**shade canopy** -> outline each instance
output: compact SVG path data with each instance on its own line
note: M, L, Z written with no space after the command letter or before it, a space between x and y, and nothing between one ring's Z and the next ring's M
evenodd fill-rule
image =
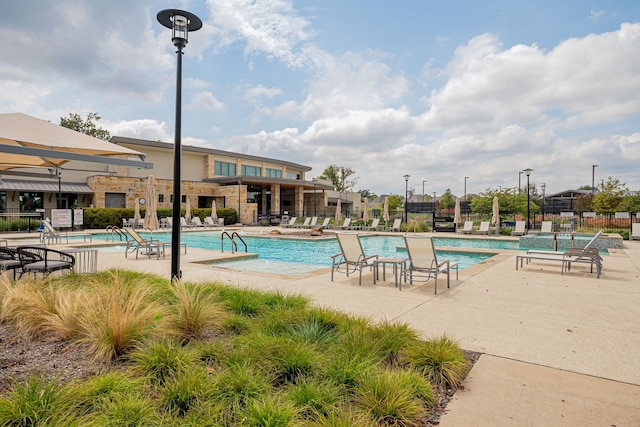
M37 167L52 168L60 167L71 160L75 160L145 168L153 168L152 164L143 161L145 154L73 130L21 113L0 114L0 170Z

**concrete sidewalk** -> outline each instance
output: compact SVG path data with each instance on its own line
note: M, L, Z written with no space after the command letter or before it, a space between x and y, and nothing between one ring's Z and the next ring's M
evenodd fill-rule
M517 271L515 267L515 252L506 251L478 265L461 271L459 281L453 280L450 290L440 282L438 296L433 295L433 282L396 289L391 280L373 285L371 274L364 273L362 286L358 286L358 277L338 275L332 283L328 269L318 273L295 276L283 276L237 271L195 263L221 256L218 252L189 248L188 255L181 255L183 278L189 281L217 281L237 286L305 295L316 304L376 320L394 320L409 324L425 337L439 336L445 333L459 342L462 348L483 353L465 381L465 389L457 393L441 420L441 426L485 425L490 426L591 425L640 426L640 242L625 242L625 249L612 251L604 260L603 274L600 279L589 273L588 265L574 266L570 272L560 275L560 263L534 262ZM123 254L100 252L99 269L123 268L159 274L168 278L170 274L170 259L125 259Z

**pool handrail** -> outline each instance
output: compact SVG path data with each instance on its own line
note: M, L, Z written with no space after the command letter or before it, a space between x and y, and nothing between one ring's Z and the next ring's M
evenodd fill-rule
M221 234L221 251L224 252L224 241L225 235L231 241L232 249L232 253L234 253L238 250L238 246L236 240L235 242L235 237L237 237L243 244L245 248L245 252L248 252L248 247L246 243L242 237L236 232L235 231L231 234L225 231L224 230Z

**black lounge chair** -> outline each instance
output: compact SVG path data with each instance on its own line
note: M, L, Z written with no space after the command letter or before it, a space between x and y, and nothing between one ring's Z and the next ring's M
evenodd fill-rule
M20 276L21 277L26 273L32 273L35 275L41 272L45 277L56 271L62 271L66 270L73 271L75 263L75 257L67 253L42 246L18 246L17 250L22 270Z
M20 260L18 252L15 248L3 247L0 246L0 272L4 271L13 270L13 278L16 279L16 270L21 269L22 264Z

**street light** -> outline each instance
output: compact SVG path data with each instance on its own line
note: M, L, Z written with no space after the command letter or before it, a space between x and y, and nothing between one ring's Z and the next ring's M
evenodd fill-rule
M405 179L406 184L405 195L405 223L409 222L408 221L408 211L407 213L408 205L408 181L410 177L410 175L405 175L403 176Z
M520 171L519 174L518 183L519 181L518 186L518 193L520 193L521 189L521 176L523 173L523 171Z
M466 195L467 193L467 180L470 177L466 176L464 178L464 199L465 203L467 199Z
M545 201L545 197L546 183L542 183L541 185L542 193L543 191L542 198L542 221L544 221L544 215Z
M533 169L528 168L523 171L526 174L527 178L527 225L526 230L528 231L530 228L530 195L529 178Z
M428 180L423 180L422 183L423 188L421 189L423 189L422 194L423 198L423 202L425 202L425 189L424 185L427 181Z
M171 254L171 281L175 282L181 278L180 261L179 257L180 249L180 215L181 195L180 191L181 181L181 134L182 62L182 50L188 44L188 32L199 30L202 26L202 22L195 14L177 9L165 9L157 13L157 19L160 24L172 30L172 42L177 49L176 53L177 57L176 95L175 126L174 163L173 188L173 194L172 231Z
M595 168L599 166L597 165L592 165L592 187L591 192L592 196L593 196L595 188Z

